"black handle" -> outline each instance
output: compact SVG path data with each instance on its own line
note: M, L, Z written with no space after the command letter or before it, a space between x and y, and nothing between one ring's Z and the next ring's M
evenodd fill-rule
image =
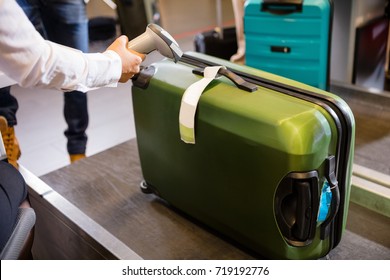
M291 245L296 246L306 246L311 243L315 234L316 224L316 213L318 212L319 204L318 199L318 172L313 170L308 172L292 172L282 179L275 193L275 215L279 229L287 242Z
M131 79L133 83L133 86L140 87L138 88L146 89L148 86L150 81L154 75L156 71L156 68L153 66L149 66L145 67L141 66L141 68L140 72L134 75Z
M290 14L291 13L302 12L303 0L263 0L263 2L261 5L261 11L268 12L275 14L282 15Z
M272 52L285 53L289 53L291 52L291 48L286 46L272 46L270 47L271 51Z
M218 72L218 74L222 75L230 79L237 87L241 89L249 92L253 92L257 90L258 88L255 84L249 83L239 76L231 71L226 69L227 68L221 68ZM199 75L204 76L204 69L201 68L200 68L193 69L192 73Z
M133 0L120 0L122 1L124 5L132 6L133 4Z
M297 240L304 241L309 238L309 234L311 223L312 207L310 186L309 182L294 182L297 183L293 187L294 191L296 192L296 196L297 200L295 217L296 219L295 223L292 228L292 234Z

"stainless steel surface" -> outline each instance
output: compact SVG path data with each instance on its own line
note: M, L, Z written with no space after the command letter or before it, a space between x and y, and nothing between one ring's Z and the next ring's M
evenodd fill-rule
M144 259L244 259L263 258L247 249L239 246L234 242L217 233L170 206L164 201L155 196L142 193L139 186L142 176L138 155L138 151L135 138L103 152L41 177L49 185L73 204L133 250ZM339 245L329 255L329 259L390 259L390 241L388 237L390 230L390 219L351 202L347 224L347 229Z
M100 225L86 215L78 208L22 166L20 166L20 171L25 179L29 189L29 196L31 204L37 215L37 220L35 228L33 252L34 259L120 259L135 260L143 259Z

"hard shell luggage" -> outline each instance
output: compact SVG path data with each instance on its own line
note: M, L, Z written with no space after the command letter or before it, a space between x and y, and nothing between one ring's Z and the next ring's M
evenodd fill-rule
M114 0L116 6L116 10L118 17L120 25L121 33L127 36L130 40L140 35L145 31L145 27L148 23L146 14L145 5L144 1L126 0Z
M228 60L237 52L238 46L237 44L236 29L235 27L230 27L224 28L222 21L222 4L221 0L216 0L217 20L217 26L215 29L202 32L195 35L194 39L194 43L195 51Z
M346 103L337 96L292 80L202 54L189 52L176 64L167 59L153 64L143 70L135 81L132 94L137 140L142 171L145 181L140 188L145 192L152 192L197 220L263 257L279 259L316 259L324 256L339 243L345 227L349 200L355 129L353 115ZM204 87L204 91L197 103L192 93L200 93ZM210 73L217 70L221 76L214 79ZM186 121L193 119L193 127Z
M195 36L194 41L195 51L224 59L229 60L231 56L237 52L237 46L236 31L235 27L227 27L229 28L224 28L220 31L215 30L211 30L199 33Z
M244 15L244 28L246 44L246 64L253 67L289 78L326 90L329 84L330 54L333 8L332 0L248 0L245 4Z
M89 41L93 41L92 42L96 41L107 40L116 37L117 32L116 30L116 26L117 22L115 18L111 17L101 16L97 16L99 17L90 18L88 21L88 29Z

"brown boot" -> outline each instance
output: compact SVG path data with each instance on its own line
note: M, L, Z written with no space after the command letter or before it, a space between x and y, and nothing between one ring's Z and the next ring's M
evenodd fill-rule
M71 154L69 155L70 159L70 162L73 163L76 161L77 161L86 157L86 155L84 154Z
M20 157L21 153L18 141L15 135L14 127L9 127L8 124L7 120L2 116L0 116L0 129L2 136L7 155L8 161L11 164L16 168L18 168L19 167L17 161Z

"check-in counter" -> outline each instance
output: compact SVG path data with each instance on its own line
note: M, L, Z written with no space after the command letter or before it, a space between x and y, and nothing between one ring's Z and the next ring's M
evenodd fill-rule
M264 259L264 257L254 253L250 249L243 247L172 207L165 201L154 195L143 193L140 188L142 173L139 160L136 138L38 178L22 167L21 171L27 182L32 205L37 214L33 254L35 259L111 259L184 260L189 259L200 260L233 260ZM339 245L328 254L327 259L390 259L390 246L388 238L389 223L387 218L351 202L347 223L347 229Z

